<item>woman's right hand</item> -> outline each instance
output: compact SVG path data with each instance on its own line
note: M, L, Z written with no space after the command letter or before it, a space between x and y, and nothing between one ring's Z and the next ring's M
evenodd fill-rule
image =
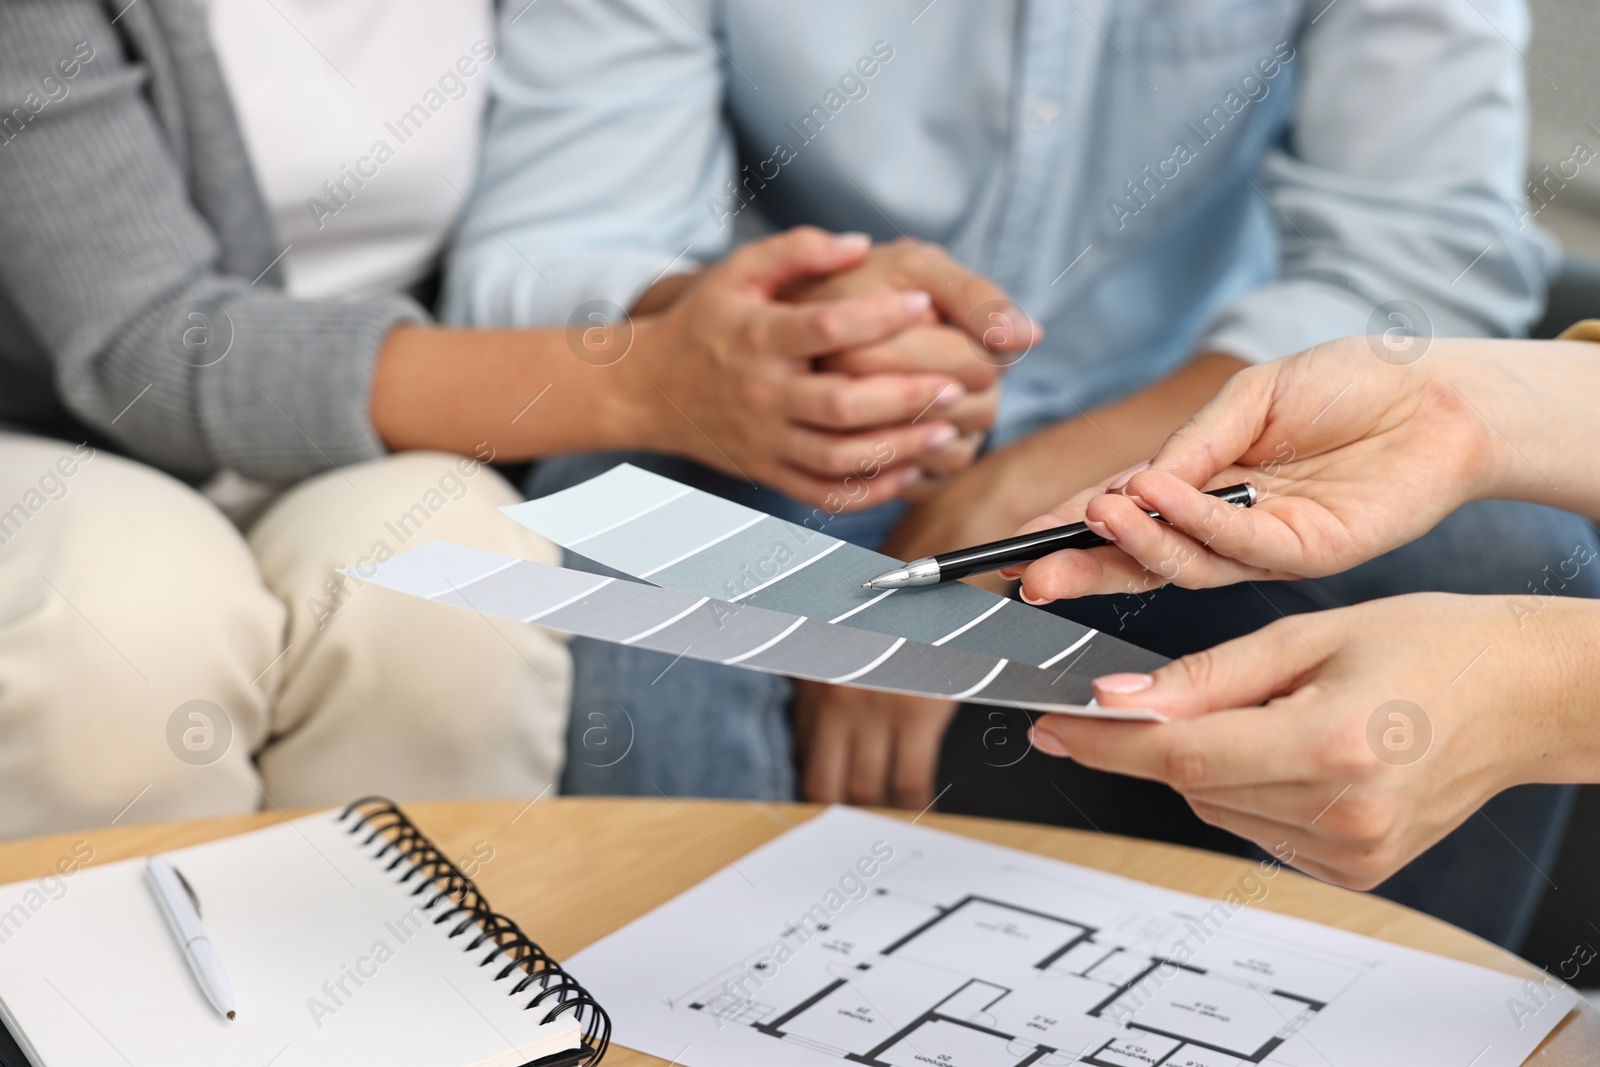
M861 376L812 370L812 360L843 349L873 344L933 320L927 292L904 291L799 305L778 301L777 292L801 279L833 273L861 260L869 247L865 238L804 227L743 246L704 272L665 311L634 319L631 352L616 365L618 385L629 395L634 425L629 434L634 446L675 453L733 475L769 485L804 503L864 506L895 497L919 476L915 461L954 442L958 429L940 414L966 395L951 373L883 373ZM873 481L873 493L844 492L846 479Z
M1026 532L1081 520L1115 545L1053 554L1018 571L1030 603L1094 594L1147 590L1166 583L1197 589L1241 581L1323 576L1345 570L1419 537L1462 503L1490 494L1503 479L1506 448L1480 410L1482 395L1515 361L1498 362L1512 342L1437 342L1426 360L1401 367L1376 358L1365 337L1337 341L1239 373L1146 464L1074 497L1021 529ZM1261 496L1254 508L1239 509L1204 494L1203 490L1249 481ZM1157 510L1167 522L1152 520L1145 511Z

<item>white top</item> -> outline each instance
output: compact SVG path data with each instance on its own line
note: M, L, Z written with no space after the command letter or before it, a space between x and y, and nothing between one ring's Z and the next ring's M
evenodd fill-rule
M200 0L265 198L287 251L283 258L290 295L307 298L358 297L404 289L427 275L470 194L476 171L494 36L492 0Z

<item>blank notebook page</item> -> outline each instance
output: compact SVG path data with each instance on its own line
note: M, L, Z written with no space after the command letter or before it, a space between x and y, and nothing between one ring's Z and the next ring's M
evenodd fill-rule
M430 913L422 909L435 890L411 895L421 876L399 885L405 865L388 871L394 851L376 860L383 838L366 845L370 829L352 835L333 811L262 830L166 854L199 897L202 920L235 989L239 1018L229 1023L209 1005L158 909L141 858L80 870L56 886L53 900L34 882L0 887L0 994L0 1010L37 1067L248 1067L354 1063L431 1067L505 1067L578 1047L581 1029L568 1012L541 1027L555 997L525 1011L538 986L510 995L523 970L496 982L506 959L480 966L492 948L464 949L478 934L476 927L453 939L449 935L467 916L461 911L441 925L432 921L452 905L443 899Z

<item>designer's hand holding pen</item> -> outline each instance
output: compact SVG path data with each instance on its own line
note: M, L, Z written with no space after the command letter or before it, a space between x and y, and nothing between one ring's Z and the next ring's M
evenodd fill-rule
M881 574L862 584L867 589L893 589L937 585L973 575L1034 562L1056 551L1100 547L1109 543L1080 522L911 561L902 567ZM1238 485L1212 490L1208 494L1237 507L1252 507L1258 498L1255 488L1246 482ZM1151 518L1162 519L1157 512L1149 511Z
M230 1020L236 1018L236 1005L233 990L217 953L200 921L198 898L174 866L164 856L156 855L148 858L146 874L157 902L201 989L216 1010Z

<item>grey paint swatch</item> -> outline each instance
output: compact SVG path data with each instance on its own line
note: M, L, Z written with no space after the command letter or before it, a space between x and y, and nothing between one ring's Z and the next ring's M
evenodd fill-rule
M1147 721L1160 718L1147 711L1106 710L1093 705L1089 680L1062 670L1047 670L999 657L930 644L784 612L502 556L434 540L371 568L345 572L368 582L444 604L574 634L688 658L836 684L1031 709Z
M862 589L862 582L902 562L837 539L808 526L789 523L626 463L588 481L539 499L503 508L512 518L563 547L613 569L666 588L841 624L858 629L1089 677L1117 671L1149 671L1166 662L1165 658L1049 613L959 582L929 588L882 591Z

